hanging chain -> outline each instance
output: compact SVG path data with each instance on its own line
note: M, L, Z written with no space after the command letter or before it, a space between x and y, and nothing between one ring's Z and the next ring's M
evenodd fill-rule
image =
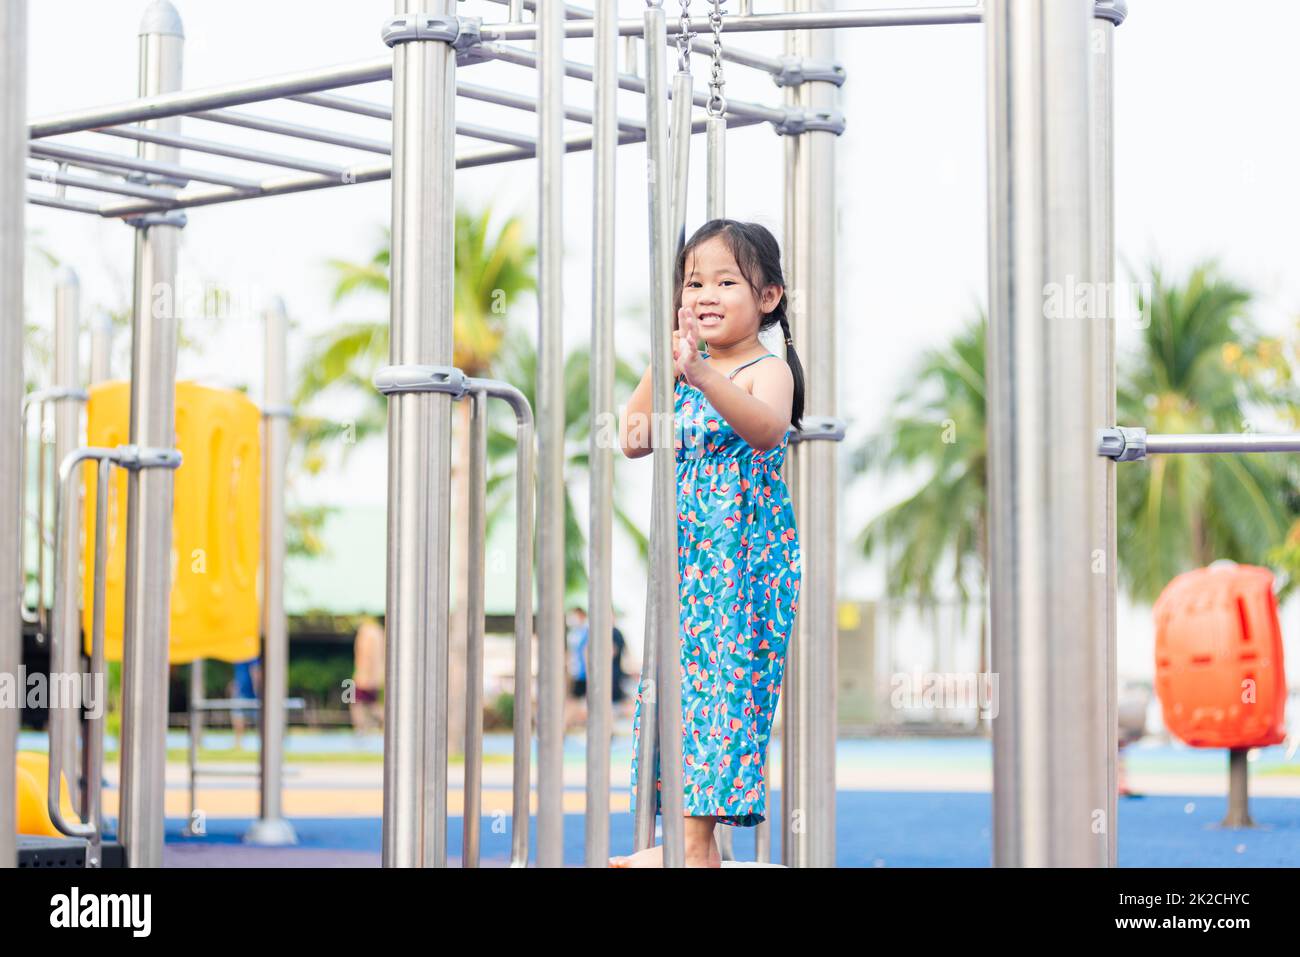
M689 9L691 0L680 0L681 10L679 21L679 31L676 38L678 57L678 71L690 73L689 48L690 41L697 35L690 31L690 18Z
M712 0L712 9L709 16L713 34L712 69L710 84L710 97L706 105L706 113L711 116L723 115L726 109L726 101L722 94L722 88L725 83L723 76L721 31L723 19L722 0Z

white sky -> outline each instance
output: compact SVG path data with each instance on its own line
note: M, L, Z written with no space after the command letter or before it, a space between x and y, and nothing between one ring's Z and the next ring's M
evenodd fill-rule
M1300 65L1291 48L1300 30L1300 6L1275 0L1243 0L1230 6L1207 0L1132 0L1129 20L1117 31L1115 169L1117 244L1121 265L1157 258L1175 276L1204 256L1218 256L1229 276L1257 291L1254 318L1270 332L1290 332L1300 310L1300 190L1296 176L1300 147L1291 92L1300 87ZM837 55L848 71L841 104L848 122L838 150L840 412L859 433L877 424L921 349L943 343L986 297L983 30L969 26L839 30ZM349 318L385 316L383 302L357 300L332 308L326 259L368 259L391 210L388 182L189 210L180 259L183 279L220 282L243 304L282 294L301 338ZM198 87L383 56L380 26L393 10L388 0L174 1L186 27L185 87ZM29 113L33 118L136 96L136 28L146 4L137 0L35 0L30 4ZM28 232L80 272L85 309L125 303L131 270L131 230L117 223L29 205ZM646 293L644 151L638 144L620 151L618 274L620 353L637 354ZM764 125L735 131L730 142L729 216L760 221L782 235L782 141ZM565 160L565 338L570 345L589 337L591 248L590 153L577 153ZM261 333L253 316L189 324L185 331L205 344L201 355L182 355L181 374L260 389ZM487 203L536 223L537 166L531 161L458 173L455 200L474 211ZM385 493L383 447L360 448L349 464L302 488L302 497L328 502L381 502ZM317 159L365 162L367 154L187 119L186 133ZM240 109L380 138L388 135L382 122L288 102ZM628 542L620 542L615 581L631 583L617 594L629 640L639 645L644 591ZM1150 673L1150 614L1126 611L1121 622L1121 673ZM894 485L860 484L841 503L843 525L854 530L906 490ZM535 95L537 76L524 68L485 62L463 70L466 80ZM469 121L534 133L534 115L461 98L458 116ZM778 105L782 95L763 74L727 64L727 96ZM626 506L648 525L648 460L618 462ZM845 597L870 598L880 593L881 574L844 554L840 590ZM48 324L53 297L48 269L30 268L29 315ZM689 223L703 221L702 137L697 137ZM773 55L782 53L780 34L751 34L736 44ZM251 166L215 157L184 154L188 165L247 172ZM515 325L535 336L536 305L521 300L512 312ZM82 133L75 140L102 150L129 151L128 141ZM460 12L504 20L503 6L470 0ZM589 85L566 79L566 100L590 107ZM340 92L386 103L388 83ZM590 63L590 41L569 40L566 55ZM621 93L620 113L639 115L639 97ZM641 0L621 0L622 15L637 16ZM785 4L755 0L756 13L776 12ZM117 374L126 372L126 337L120 337ZM696 75L706 76L707 60L696 57Z

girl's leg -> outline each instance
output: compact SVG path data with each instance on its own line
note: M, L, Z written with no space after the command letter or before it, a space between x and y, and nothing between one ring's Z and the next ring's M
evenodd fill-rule
M687 867L721 867L721 856L713 836L717 817L709 816L698 817L686 816L685 821L685 847ZM655 845L637 852L629 857L614 857L610 859L610 867L662 867L662 845Z

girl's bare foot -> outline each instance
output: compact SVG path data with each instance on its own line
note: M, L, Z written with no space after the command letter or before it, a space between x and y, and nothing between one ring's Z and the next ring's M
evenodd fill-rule
M662 845L656 845L637 852L629 857L610 857L610 867L621 868L663 868ZM721 857L716 844L710 840L707 847L698 852L693 848L687 850L685 863L687 867L721 868Z
M622 868L662 867L662 846L656 845L637 852L630 856L610 857L610 867Z

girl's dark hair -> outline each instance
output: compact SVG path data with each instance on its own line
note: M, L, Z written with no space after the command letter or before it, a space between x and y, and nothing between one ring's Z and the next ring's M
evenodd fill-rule
M792 373L794 386L791 419L791 424L796 430L801 428L805 392L803 368L794 348L787 313L787 302L779 246L771 232L761 224L724 219L713 219L701 226L682 247L676 259L673 313L673 329L677 328L677 316L682 304L682 295L685 279L685 265L694 248L717 236L726 243L757 301L766 285L782 286L782 295L775 308L760 318L760 332L779 323L785 341L786 357Z

